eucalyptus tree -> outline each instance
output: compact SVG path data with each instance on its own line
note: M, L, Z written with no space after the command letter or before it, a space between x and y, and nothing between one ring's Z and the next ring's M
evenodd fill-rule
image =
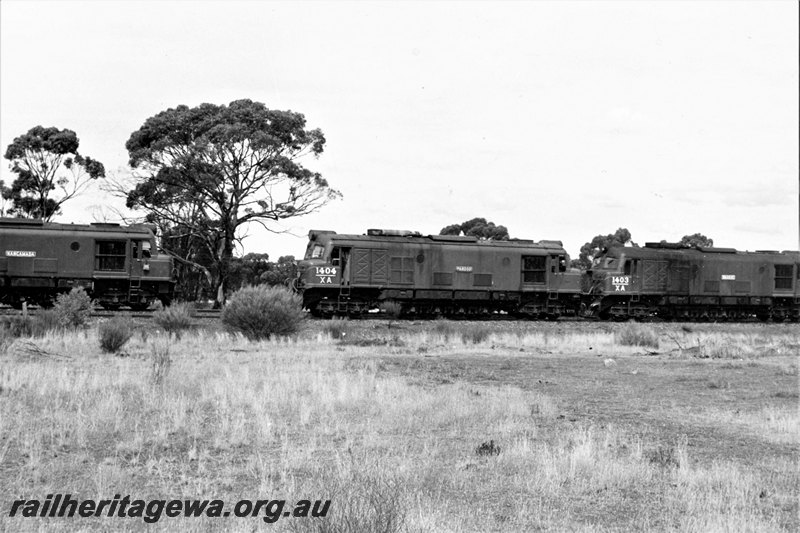
M616 232L612 234L602 235L595 236L591 241L586 243L581 247L578 259L573 259L570 266L588 270L592 265L592 260L601 253L604 248L615 246L629 245L636 246L632 241L632 237L630 231L626 228L618 228Z
M11 162L11 171L18 176L10 185L2 187L0 193L11 205L7 210L8 214L29 218L40 218L47 221L60 212L63 204L83 192L92 180L105 177L105 169L102 163L79 153L79 139L74 131L67 129L60 130L54 127L36 126L14 140L7 148L4 157Z
M149 219L179 228L203 245L211 258L217 304L223 304L234 246L242 239L249 223L257 223L271 231L276 231L275 222L312 213L340 195L321 175L306 168L302 163L308 156L316 158L324 151L325 137L320 129L307 129L304 115L290 111L270 110L262 103L244 99L226 105L202 104L196 107L180 106L163 111L147 119L141 127L131 135L126 145L137 184L128 192L126 204L129 208L146 210Z
M713 247L713 240L700 233L696 233L691 235L686 235L681 239L679 243L684 246L691 247Z

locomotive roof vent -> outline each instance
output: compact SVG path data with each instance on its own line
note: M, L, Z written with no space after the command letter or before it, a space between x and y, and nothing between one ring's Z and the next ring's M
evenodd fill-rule
M776 250L756 250L756 253L773 254L775 254L780 253Z
M540 240L538 244L552 246L563 247L563 245L562 241L556 240Z
M421 235L418 231L403 230L381 229L367 229L367 235L372 236L385 236L408 237L420 237Z
M708 253L737 253L737 250L733 248L708 247L698 247L697 249L703 252Z
M467 236L445 235L429 235L428 238L434 241L449 242L469 242L473 243L478 242L478 238L474 236Z
M646 248L663 249L680 249L689 248L689 246L684 245L680 243L658 242L646 242L645 245Z

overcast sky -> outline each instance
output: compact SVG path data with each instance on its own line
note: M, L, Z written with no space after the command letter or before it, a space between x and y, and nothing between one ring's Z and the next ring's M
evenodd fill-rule
M79 134L81 152L102 161L111 175L128 173L125 141L150 116L177 105L226 104L243 97L305 114L309 128L321 127L327 138L325 153L305 166L321 173L344 196L313 215L283 222L291 234L276 236L253 227L242 251L301 256L309 228L361 234L368 228L412 229L427 234L477 216L508 226L511 237L561 240L572 255L595 235L627 226L636 242L677 239L701 231L721 246L750 250L798 248L798 2L764 2L294 2L102 1L0 1L0 141L3 150L15 137L38 125L72 129ZM104 202L121 209L123 202L96 191L66 206L59 221L88 222ZM14 177L3 159L0 177L8 184Z

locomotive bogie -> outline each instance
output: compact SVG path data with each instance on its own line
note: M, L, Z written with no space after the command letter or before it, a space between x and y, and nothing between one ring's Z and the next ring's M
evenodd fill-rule
M152 226L139 225L127 227L104 223L88 225L46 224L36 220L12 219L0 219L0 302L17 307L26 302L47 306L51 305L58 294L68 292L73 288L82 286L99 305L112 309L125 305L137 309L145 308L157 300L168 303L172 297L174 286L172 257L156 252L155 239Z

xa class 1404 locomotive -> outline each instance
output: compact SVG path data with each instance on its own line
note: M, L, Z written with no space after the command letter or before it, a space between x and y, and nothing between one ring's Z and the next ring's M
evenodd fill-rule
M300 263L294 287L303 296L303 304L314 316L356 315L376 309L386 302L395 302L406 316L470 316L501 312L520 317L553 319L564 315L616 319L660 317L666 319L739 319L752 318L798 321L800 311L800 252L743 252L722 248L688 248L673 244L649 243L644 247L611 247L595 259L593 267L585 272L567 268L570 260L560 241L482 241L474 237L421 235L412 231L374 229L363 235L341 235L331 231L311 230L305 257Z
M315 316L330 316L336 314L358 315L378 307L387 301L401 306L402 313L409 316L426 316L481 315L494 312L503 312L521 317L550 318L577 314L580 308L580 273L567 268L569 258L560 241L532 241L528 240L482 241L474 237L434 235L424 236L412 231L372 229L365 235L341 235L331 231L311 230L304 260L300 262L295 288L302 293L304 306Z
M153 226L143 224L126 227L109 223L97 223L86 225L44 223L40 220L0 218L0 302L20 308L25 301L49 307L58 294L69 291L74 287L83 287L92 298L110 310L126 305L134 309L145 309L157 299L167 304L171 301L175 285L173 257L157 252Z

